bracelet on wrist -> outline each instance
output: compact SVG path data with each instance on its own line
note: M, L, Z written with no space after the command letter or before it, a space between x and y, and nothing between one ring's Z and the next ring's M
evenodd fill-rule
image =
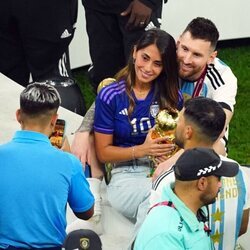
M132 159L135 160L135 146L132 146Z

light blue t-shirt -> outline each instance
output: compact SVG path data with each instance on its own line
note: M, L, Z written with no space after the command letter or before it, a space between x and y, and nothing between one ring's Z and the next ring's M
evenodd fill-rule
M167 185L163 192L162 201L171 201L175 208L164 205L160 205L153 208L152 209L147 216L137 236L134 249L137 250L155 250L164 249L179 250L183 249L198 250L214 250L212 241L204 229L204 222L199 222L196 216L174 193L170 185Z
M211 233L211 237L214 243L215 250L234 250L240 231L242 220L244 210L249 209L250 205L249 188L249 181L246 174L244 172L241 166L238 173L235 177L221 177L222 185L220 191L217 196L215 203L209 205L209 217ZM151 206L158 202L161 198L164 187L175 180L173 167L158 177L154 183L152 188L150 202ZM232 161L232 160L223 156L220 156L223 161Z
M80 161L71 154L59 150L52 146L48 138L44 135L40 133L29 131L17 131L13 139L8 143L0 146L0 248L5 248L9 245L22 248L43 248L61 246L66 236L66 207L67 201L74 212L84 212L90 209L94 203L94 199L92 194L89 189L89 185L84 175Z

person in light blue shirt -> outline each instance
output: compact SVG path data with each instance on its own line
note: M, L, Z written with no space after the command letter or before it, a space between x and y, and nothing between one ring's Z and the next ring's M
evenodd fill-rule
M89 185L84 175L80 161L73 155L62 151L52 146L48 137L52 134L57 118L57 111L60 104L60 97L56 89L49 85L39 83L35 83L27 86L20 95L20 109L17 110L16 115L17 119L21 126L21 130L16 132L12 140L5 144L0 146L0 218L0 249L54 249L52 250L61 249L63 243L66 236L66 208L68 203L77 217L86 220L90 218L93 214L94 198L89 188Z
M238 173L239 167L236 162L222 161L213 149L205 148L200 147L186 150L179 158L174 166L175 178L175 182L165 187L160 201L151 208L137 236L134 247L135 250L144 250L165 249L178 250L182 249L203 250L212 250L214 247L210 237L210 231L207 220L208 212L206 206L214 202L221 187L221 176L233 177Z

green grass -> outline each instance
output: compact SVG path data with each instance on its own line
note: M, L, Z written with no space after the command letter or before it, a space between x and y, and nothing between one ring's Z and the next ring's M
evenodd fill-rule
M91 105L93 102L95 98L95 95L92 87L90 84L89 77L88 79L87 73L87 69L83 68L81 68L74 71L73 70L73 75L77 82L80 88L85 101L86 109L88 109Z
M244 46L232 48L227 48L219 49L219 53L218 57L230 66L232 70L238 79L238 90L234 115L232 120L230 124L229 137L229 157L236 160L242 164L250 164L250 96L250 45L248 46ZM94 100L95 96L92 88L90 84L86 73L86 69L81 69L73 72L75 78L79 84L84 97L86 106L87 108L91 105Z
M250 164L250 99L250 93L249 89L250 85L250 46L244 46L236 48L227 48L219 50L219 58L220 58L229 65L236 76L238 80L238 88L235 108L234 115L230 123L229 138L229 157L236 160L242 164Z

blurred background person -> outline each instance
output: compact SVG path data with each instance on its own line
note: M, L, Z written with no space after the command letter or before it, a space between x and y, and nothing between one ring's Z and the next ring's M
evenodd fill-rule
M71 76L69 60L67 53L68 47L73 37L77 15L77 0L51 0L38 1L28 0L24 1L12 0L0 0L0 72L16 82L24 86L28 85L31 76L33 81L40 81L49 79L53 77L67 77Z
M99 83L104 79L108 77L112 77L122 68L127 64L131 49L136 43L141 36L147 29L155 27L160 28L161 22L162 4L163 0L111 0L107 1L99 0L81 0L85 10L86 25L89 42L89 46L92 63L90 70L91 81L95 92Z

